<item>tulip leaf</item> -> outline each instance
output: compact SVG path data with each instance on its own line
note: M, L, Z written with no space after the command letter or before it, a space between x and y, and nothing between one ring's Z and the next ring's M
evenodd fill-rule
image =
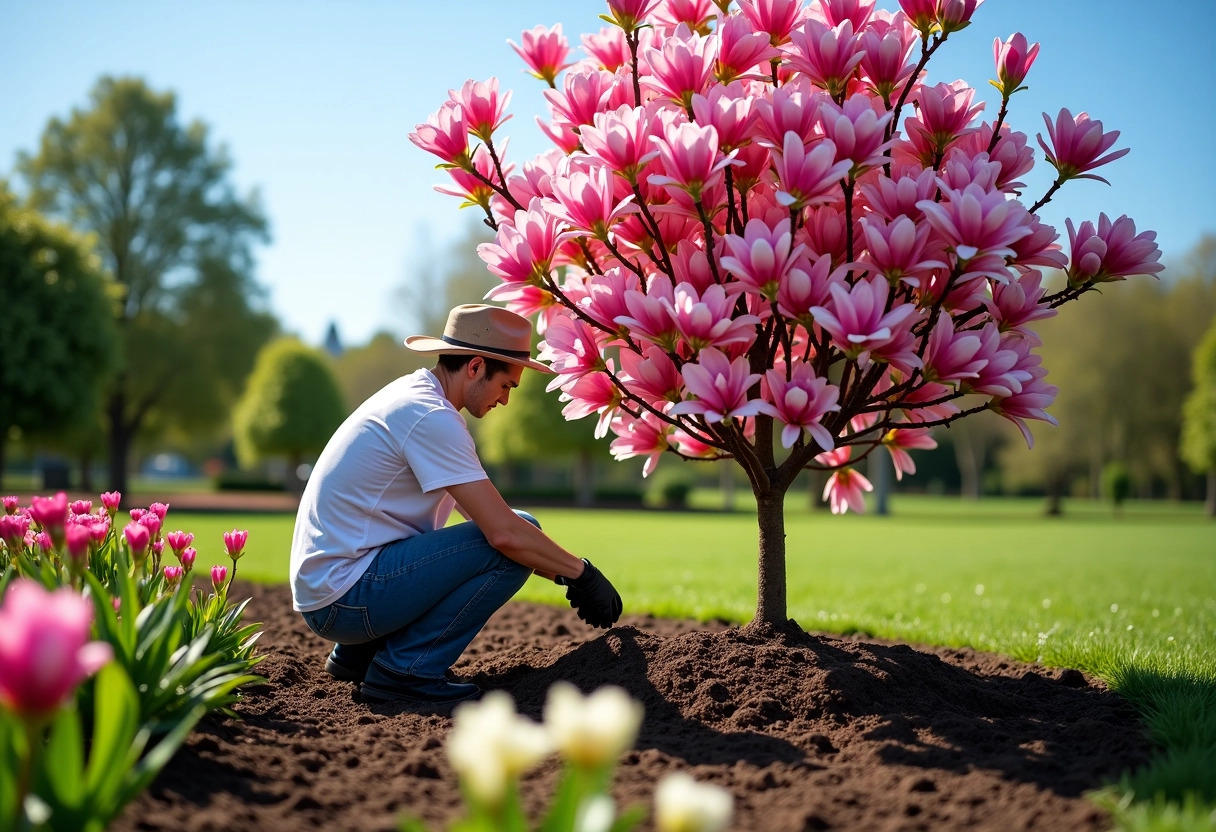
M93 742L86 774L86 785L97 806L118 806L114 802L123 779L130 765L142 750L142 745L134 748L139 722L139 702L132 683L124 669L112 661L100 670L96 678Z
M19 770L20 761L25 757L27 743L24 729L15 716L6 709L0 706L0 771L15 772ZM0 777L0 829L14 829L18 828L17 819L20 808L18 801L16 776Z
M75 707L63 707L53 721L42 758L42 768L54 799L60 806L79 809L84 797L84 752L82 746L82 733L80 717Z

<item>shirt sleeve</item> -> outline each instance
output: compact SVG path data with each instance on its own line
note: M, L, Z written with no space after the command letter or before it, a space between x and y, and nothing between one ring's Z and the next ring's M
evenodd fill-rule
M474 442L461 416L450 410L436 409L423 416L406 438L403 448L407 461L423 491L428 492L454 485L477 481L488 478L478 458Z

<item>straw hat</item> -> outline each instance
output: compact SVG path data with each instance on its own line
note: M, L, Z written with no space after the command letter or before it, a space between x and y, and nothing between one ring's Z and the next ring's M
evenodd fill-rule
M552 374L553 370L545 364L532 359L530 350L532 326L527 319L504 308L486 304L467 304L455 307L450 311L444 333L441 337L414 335L404 341L405 346L418 353L430 355L450 354L459 355L478 355Z

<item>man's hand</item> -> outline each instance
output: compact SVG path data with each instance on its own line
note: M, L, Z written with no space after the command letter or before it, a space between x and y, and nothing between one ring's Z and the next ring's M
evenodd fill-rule
M566 598L581 619L593 627L610 628L619 618L622 611L622 602L620 596L607 578L588 559L583 559L585 566L583 574L577 578L556 577L556 582L567 587Z

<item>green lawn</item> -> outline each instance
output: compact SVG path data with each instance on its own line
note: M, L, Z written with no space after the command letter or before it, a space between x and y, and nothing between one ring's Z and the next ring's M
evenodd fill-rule
M1125 784L1138 800L1118 815L1126 829L1213 829L1216 801L1216 527L1197 507L1154 503L1132 504L1118 518L1104 505L1072 500L1061 518L1046 518L1040 500L990 500L968 503L956 499L896 496L891 516L829 514L809 509L805 494L791 496L787 508L789 613L806 628L837 633L858 632L919 643L973 646L1023 659L1083 669L1104 678L1140 708L1152 733L1165 750L1155 766ZM561 545L601 566L622 593L628 612L747 621L755 609L755 517L748 513L593 512L568 509L536 509L543 526ZM193 515L171 512L167 526L195 532L200 566L222 561L222 532L235 527L251 529L249 553L240 563L241 577L272 582L285 579L293 517L276 515ZM535 578L522 590L521 598L562 604L559 588ZM1156 809L1148 799L1158 791L1170 800ZM1189 790L1202 800L1188 805L1182 796Z

